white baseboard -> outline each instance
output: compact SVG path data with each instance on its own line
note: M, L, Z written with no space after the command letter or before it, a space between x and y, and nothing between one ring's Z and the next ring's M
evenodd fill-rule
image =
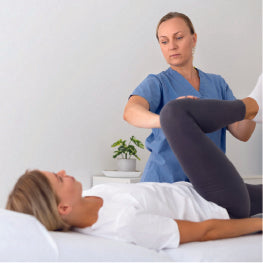
M246 176L242 176L243 180L247 183L252 184L262 184L262 175L252 175L254 176L244 175Z

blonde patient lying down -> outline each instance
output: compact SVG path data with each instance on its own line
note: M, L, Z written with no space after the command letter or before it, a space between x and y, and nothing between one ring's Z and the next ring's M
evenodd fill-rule
M9 196L6 208L12 210L33 215L49 230L68 230L72 228L80 232L92 235L121 240L154 249L174 248L183 243L235 237L255 232L262 231L262 218L249 218L255 214L262 213L262 185L252 186L244 183L235 168L223 153L207 137L205 133L224 127L231 123L245 119L253 119L261 107L253 98L246 98L242 100L228 101L183 99L172 101L165 106L161 113L161 125L170 145L183 167L191 182L161 183L115 184L98 185L82 193L82 184L70 176L63 170L57 173L36 170L28 171L20 177ZM198 159L198 167L188 161Z

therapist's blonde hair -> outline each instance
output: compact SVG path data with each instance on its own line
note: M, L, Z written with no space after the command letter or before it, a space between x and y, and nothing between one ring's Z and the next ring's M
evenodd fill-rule
M176 12L170 12L161 18L157 26L156 31L156 37L158 41L159 39L158 34L159 26L164 22L173 18L180 18L184 20L184 21L187 25L192 35L195 34L195 30L193 25L189 17L186 15L182 13Z
M6 209L18 212L20 212L35 216L48 230L52 231L57 230L66 231L70 229L70 227L61 217L58 211L59 198L58 197L53 190L49 181L43 173L38 170L33 170L31 171L27 170L18 180L9 196L6 206Z

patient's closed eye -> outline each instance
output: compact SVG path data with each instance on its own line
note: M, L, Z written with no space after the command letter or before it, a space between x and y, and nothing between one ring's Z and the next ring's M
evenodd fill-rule
M59 182L63 182L63 180L62 176L59 175L55 173L53 173L56 177Z

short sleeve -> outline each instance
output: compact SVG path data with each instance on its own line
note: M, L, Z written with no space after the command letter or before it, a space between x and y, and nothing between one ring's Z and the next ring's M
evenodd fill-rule
M176 222L172 218L141 212L136 212L136 216L133 216L129 213L126 214L121 218L119 232L119 237L124 240L147 248L152 249L158 250L166 248L178 248L180 241L180 236L178 226Z
M235 96L234 96L232 91L229 86L224 79L224 77L223 79L220 75L221 82L221 86L223 90L222 91L223 95L223 99L226 100L236 100Z
M139 86L135 89L131 95L131 96L136 95L140 96L147 100L150 106L150 111L155 113L157 110L160 104L162 96L162 86L160 81L156 76L151 74L145 79L141 82Z

